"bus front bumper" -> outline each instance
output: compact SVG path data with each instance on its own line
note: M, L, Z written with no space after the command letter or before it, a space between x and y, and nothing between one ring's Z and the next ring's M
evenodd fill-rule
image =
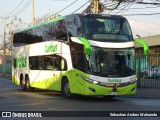
M132 95L136 94L136 82L131 84L129 84L125 86L117 87L119 86L114 86L114 85L109 87L105 86L103 86L96 84L91 83L84 81L82 82L84 83L79 84L77 91L78 94L80 94L88 96L101 96L116 95Z
M132 84L122 87L106 87L98 85L94 85L89 83L87 83L85 89L85 95L103 95L101 96L110 95L132 95L136 94L136 83Z

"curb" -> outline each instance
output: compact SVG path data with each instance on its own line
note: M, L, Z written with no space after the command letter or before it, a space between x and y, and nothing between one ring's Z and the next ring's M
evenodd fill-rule
M129 96L129 95L124 96L124 97L131 98L136 98L139 99L137 98L148 99L160 99L160 95L159 92L160 94L160 89L156 88L138 88L136 94L134 95Z

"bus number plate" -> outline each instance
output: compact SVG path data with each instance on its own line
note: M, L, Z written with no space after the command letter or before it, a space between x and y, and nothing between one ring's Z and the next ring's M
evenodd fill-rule
M118 95L118 93L116 92L110 92L110 95Z

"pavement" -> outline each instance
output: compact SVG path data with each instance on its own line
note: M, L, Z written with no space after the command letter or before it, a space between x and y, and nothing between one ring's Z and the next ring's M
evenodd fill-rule
M150 99L160 99L160 87L159 89L157 88L137 88L137 92L136 95L127 95L123 97L135 98L139 98ZM11 80L11 75L7 75L6 73L5 77L2 73L0 73L0 77L1 77Z
M160 87L159 89L157 88L138 88L137 91L136 95L129 96L125 96L125 97L138 98L151 99L160 99Z
M4 75L4 74L0 72L0 77L1 77L11 80L11 75L7 74Z

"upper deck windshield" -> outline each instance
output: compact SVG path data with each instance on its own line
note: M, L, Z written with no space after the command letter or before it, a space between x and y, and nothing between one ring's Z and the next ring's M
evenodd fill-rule
M131 30L128 22L125 18L117 17L113 18L107 17L84 17L83 20L84 25L83 30L84 37L91 40L107 42L122 42L133 41L133 38Z

